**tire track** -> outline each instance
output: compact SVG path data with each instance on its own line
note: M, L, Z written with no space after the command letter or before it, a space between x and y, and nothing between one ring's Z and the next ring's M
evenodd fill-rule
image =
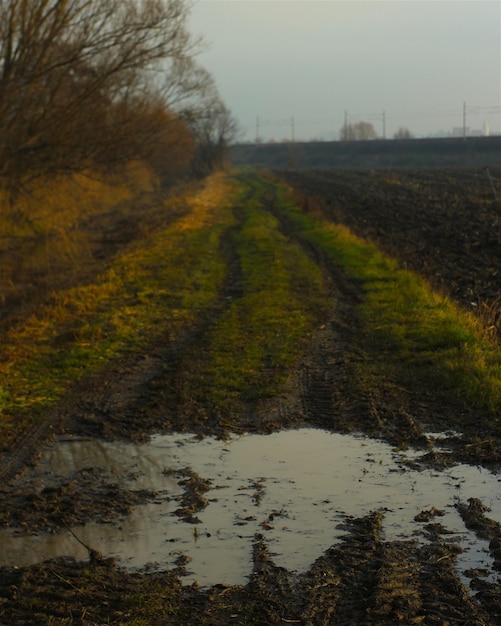
M135 440L146 440L152 432L172 428L178 414L176 405L178 368L185 353L200 342L204 334L223 312L232 298L237 297L240 289L238 261L229 243L233 226L229 227L221 236L221 247L227 260L227 275L218 297L212 308L190 326L176 333L157 338L140 353L129 354L107 366L106 370L94 375L85 376L71 387L60 401L43 415L37 425L21 432L0 454L0 480L6 489L11 481L21 474L26 466L35 462L39 451L49 439L63 433L104 438L129 438ZM189 429L190 424L184 424L184 431Z
M330 317L314 335L310 347L298 372L298 386L301 390L301 399L304 415L307 422L342 432L362 431L371 436L383 438L397 446L411 442L415 445L430 449L430 444L423 433L424 428L420 417L413 413L411 396L387 376L385 380L376 380L360 385L360 373L372 369L372 359L364 348L365 341L357 309L363 300L363 295L357 283L347 275L345 271L330 260L326 254L296 234L292 226L279 208L274 188L270 185L263 201L279 222L281 232L301 247L322 270L329 285L332 307Z

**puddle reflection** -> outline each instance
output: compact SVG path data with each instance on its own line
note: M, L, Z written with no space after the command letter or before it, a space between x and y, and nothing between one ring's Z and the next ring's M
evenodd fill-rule
M386 540L415 538L426 542L421 534L425 524L413 520L417 514L432 507L443 510L445 515L438 520L456 536L466 550L459 558L459 569L491 568L492 562L486 544L467 531L454 505L457 499L480 498L491 510L488 514L492 519L501 520L501 478L481 468L459 465L442 472L412 470L405 463L414 454L393 451L387 444L357 436L336 434L314 429L301 429L265 435L250 435L224 442L208 438L201 441L194 436L180 435L156 436L147 444L138 445L89 441L65 441L48 447L34 472L39 484L46 486L57 475L63 476L86 467L103 468L130 489L150 489L159 493L155 501L135 508L133 514L114 525L91 524L73 529L83 542L107 556L114 556L126 567L139 568L153 562L160 568L172 568L180 553L190 557L188 582L198 581L201 585L245 583L251 569L252 542L257 531L266 537L275 564L303 572L328 548L339 540L343 533L337 526L347 516L360 517L376 510L384 511L384 536ZM86 551L69 532L54 536L15 537L13 531L1 530L2 564L22 566L64 554L87 559ZM205 494L209 501L207 508L197 514L201 522L196 525L184 523L174 513L179 504L172 498L182 492L177 477L164 472L165 468L179 469L190 467L202 477L212 481L212 489Z

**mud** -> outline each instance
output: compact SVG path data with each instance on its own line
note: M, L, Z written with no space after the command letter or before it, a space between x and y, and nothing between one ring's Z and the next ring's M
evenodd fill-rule
M149 490L127 491L115 483L110 483L103 479L103 471L98 468L89 467L77 471L70 479L54 480L52 485L43 487L38 493L32 483L20 485L17 489L3 494L3 505L0 511L0 526L16 528L30 534L37 534L42 532L53 533L67 527L84 524L90 520L107 523L131 512L134 507L152 499L155 494Z
M390 539L383 533L384 510L348 516L342 523L340 540L326 549L305 572L276 565L265 527L276 521L267 517L252 538L252 572L244 585L215 584L208 588L182 584L189 564L181 553L177 564L170 571L129 571L91 545L85 545L86 559L58 558L31 566L0 568L0 624L114 624L137 623L164 624L398 624L501 625L501 583L481 566L471 567L469 583L458 574L457 563L462 548L441 518L442 503L436 501L417 511L425 542L413 537ZM124 359L98 379L87 379L77 386L49 416L37 435L25 435L2 453L2 525L14 525L28 533L61 532L71 524L117 521L139 502L156 498L152 491L119 488L93 467L52 486L45 495L23 485L26 463L35 463L41 441L58 437L92 436L109 439L124 438L143 441L156 432L192 432L204 435L226 436L229 429L190 403L190 391L196 383L196 348L212 320L202 320L192 334L177 338L167 337L144 354ZM463 461L496 470L501 460L498 432L466 406L451 405L439 389L414 389L411 395L387 380L362 398L353 382L356 360L364 355L353 311L358 299L357 287L334 268L324 267L331 283L332 313L312 337L310 348L292 376L288 392L233 419L233 431L269 432L290 427L322 427L338 433L361 433L382 439L397 447L418 449L422 466L437 472ZM385 249L420 271L467 306L494 300L498 291L497 206L488 200L484 182L479 182L480 203L473 199L470 179L481 181L481 173L412 172L405 184L396 184L372 174L316 175L313 188L306 174L287 176L309 196L322 196L322 211L378 241ZM493 571L499 571L499 512L474 497L457 507L467 529L487 544ZM184 466L185 475L169 476L183 482L186 498L174 503L191 530L198 527L208 500L209 480ZM238 271L232 271L221 299L221 311L229 294L238 298ZM461 433L448 432L436 446L427 432L440 433L459 421L465 426ZM251 488L256 503L263 502L265 485L257 479ZM402 207L413 203L420 208L404 215ZM229 263L236 263L231 249L227 250Z
M58 556L86 558L85 546L116 559L118 564L132 571L147 566L168 570L182 562L186 568L183 584L198 583L206 587L220 583L235 585L247 584L252 567L252 547L255 534L263 534L276 565L302 574L331 546L343 538L345 521L378 510L381 514L381 530L387 542L411 536L419 547L431 541L453 540L457 545L456 570L463 584L469 585L469 570L484 571L484 578L494 583L497 578L495 555L489 553L489 542L497 538L494 518L501 512L501 479L485 469L460 464L439 472L426 467L419 450L396 450L383 442L360 435L345 435L314 428L285 430L267 435L249 435L222 440L207 437L200 441L191 435L158 435L143 444L79 440L55 441L43 454L37 467L26 473L22 483L44 495L47 484L62 483L61 477L79 475L90 463L102 476L114 476L123 493L147 494L146 486L151 496L127 515L121 510L90 523L77 524L78 514L91 512L92 506L75 511L72 528L50 534L31 523L31 535L25 535L12 517L12 529L0 530L4 563L20 567ZM480 539L473 524L463 522L460 510L469 510L468 501L473 495L480 504L483 523L494 525Z

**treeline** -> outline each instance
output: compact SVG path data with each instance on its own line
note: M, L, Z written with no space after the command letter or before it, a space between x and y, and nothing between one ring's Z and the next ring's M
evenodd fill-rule
M236 123L220 98L212 77L194 61L202 43L193 38L187 28L189 6L187 0L6 0L0 3L0 185L14 196L35 180L91 170L105 173L115 171L135 160L146 162L162 180L168 180L188 170L199 176L222 164L227 143L236 133Z

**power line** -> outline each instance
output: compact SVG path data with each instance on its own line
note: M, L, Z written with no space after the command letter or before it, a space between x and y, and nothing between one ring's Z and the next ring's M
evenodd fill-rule
M467 136L467 122L469 117L490 116L497 115L499 120L499 128L501 132L501 106L497 105L492 106L472 105L463 102L462 110L458 108L454 109L416 110L388 116L386 109L379 113L369 113L363 114L358 112L354 114L344 111L344 125L357 121L372 121L376 120L381 123L382 137L386 139L388 120L396 124L404 124L412 120L422 120L436 118L457 118L462 115L462 135ZM264 129L274 128L289 127L290 142L297 141L297 128L315 127L323 127L323 132L338 133L336 117L311 117L299 118L295 115L288 117L264 117L256 115L255 130L256 142L261 141L261 134ZM327 131L326 127L330 127L332 131Z

